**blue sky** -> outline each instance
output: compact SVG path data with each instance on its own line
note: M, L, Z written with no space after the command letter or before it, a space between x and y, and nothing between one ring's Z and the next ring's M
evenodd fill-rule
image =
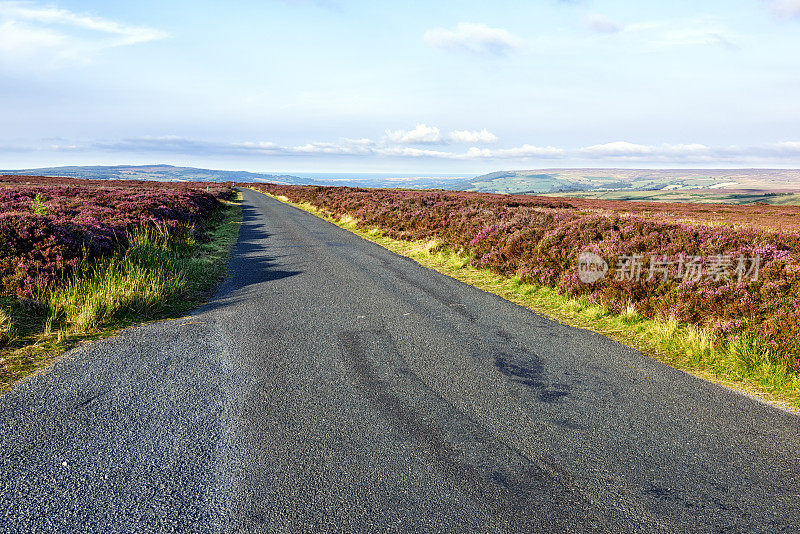
M0 169L70 164L162 163L260 171L469 173L552 167L800 167L800 0L650 1L535 0L523 1L351 1L345 0L161 1L113 2L66 0L49 3L0 0Z

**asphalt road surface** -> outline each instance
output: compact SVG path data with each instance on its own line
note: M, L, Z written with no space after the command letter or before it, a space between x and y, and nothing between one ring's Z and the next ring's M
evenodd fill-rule
M520 307L426 269L302 211L246 189L243 225L227 279L216 298L189 317L126 329L116 338L84 345L68 353L48 371L21 382L0 398L0 532L281 531L618 532L796 532L800 529L800 426L798 417L676 371L601 336L550 321Z

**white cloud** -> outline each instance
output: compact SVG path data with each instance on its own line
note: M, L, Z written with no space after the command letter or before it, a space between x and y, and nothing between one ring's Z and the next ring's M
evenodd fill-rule
M450 142L465 144L491 144L495 143L499 140L497 136L486 129L478 130L459 130L451 131L445 138L442 134L440 129L434 126L429 126L425 124L417 124L413 130L386 130L386 140L391 142L405 145L424 144L444 144Z
M267 152L269 151L278 150L281 148L278 144L271 142L265 142L252 142L232 143L231 146L234 147L240 147L245 150L259 150Z
M145 27L127 25L97 17L78 14L51 6L42 6L28 2L0 1L0 61L24 64L34 61L49 66L90 62L98 52L109 48L132 45L165 38L167 34L159 30Z
M582 21L585 26L592 31L599 33L617 33L623 30L625 26L621 23L607 16L600 14L584 13L582 16Z
M466 159L481 158L523 158L536 157L551 158L563 156L566 152L562 149L550 146L546 147L539 147L528 144L521 145L523 146L506 149L483 149L475 147L471 147L465 155Z
M480 131L458 130L450 132L449 137L450 140L457 143L468 144L492 144L498 142L498 137L484 128Z
M680 19L630 24L619 33L623 35L656 48L666 48L692 46L719 46L730 49L738 48L739 36L714 17L705 16L688 19Z
M782 18L791 18L800 17L800 0L772 0L768 2L769 6L775 15Z
M37 28L22 24L12 20L3 20L0 14L0 54L5 55L17 54L28 55L29 51L37 50L50 49L55 50L63 47L66 40L65 36L51 30L44 28Z
M504 29L498 28L492 28L484 24L468 23L459 23L454 31L443 28L435 28L427 31L424 35L424 41L431 46L447 50L489 56L503 56L522 47L524 43L522 39Z
M442 137L439 128L435 127L430 127L424 124L417 124L415 129L408 131L404 130L386 131L387 138L394 142L404 144L430 144L439 143Z

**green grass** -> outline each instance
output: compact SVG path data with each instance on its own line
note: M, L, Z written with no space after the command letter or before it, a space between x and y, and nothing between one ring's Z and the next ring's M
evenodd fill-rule
M291 203L286 197L273 197L323 218L394 252L411 258L423 265L478 288L495 294L562 323L598 332L640 351L671 366L707 380L733 388L781 407L797 411L800 407L800 377L787 369L784 362L768 351L760 348L757 340L746 336L732 339L717 338L711 331L692 325L682 324L670 316L651 319L640 316L632 307L617 315L582 298L575 298L561 294L554 288L524 283L517 278L502 276L485 269L476 268L470 264L471 258L462 251L453 251L434 241L400 241L384 236L381 228L361 229L352 217L336 219L308 204Z
M32 301L22 302L0 297L0 391L8 389L13 382L46 366L59 354L80 342L109 336L120 328L147 321L180 316L203 302L208 297L224 274L231 248L237 239L241 217L241 196L224 204L212 217L203 233L195 233L189 229L180 236L171 236L155 230L141 231L132 236L131 245L124 253L82 268L47 293Z

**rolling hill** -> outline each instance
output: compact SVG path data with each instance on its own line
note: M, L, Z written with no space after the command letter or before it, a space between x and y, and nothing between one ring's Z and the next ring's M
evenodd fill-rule
M11 175L24 175L53 176L92 179L99 180L122 180L178 181L249 182L272 182L297 185L302 184L315 184L314 180L300 178L292 175L256 173L243 171L213 170L189 167L179 167L168 165L155 165L141 166L121 165L119 166L70 166L28 169L8 170L0 170L0 174Z
M800 170L770 169L670 169L666 170L646 169L585 169L550 169L507 171L490 173L459 183L459 189L483 192L543 194L550 193L565 193L582 196L581 192L610 191L625 191L713 190L718 189L730 190L789 191L800 191Z

